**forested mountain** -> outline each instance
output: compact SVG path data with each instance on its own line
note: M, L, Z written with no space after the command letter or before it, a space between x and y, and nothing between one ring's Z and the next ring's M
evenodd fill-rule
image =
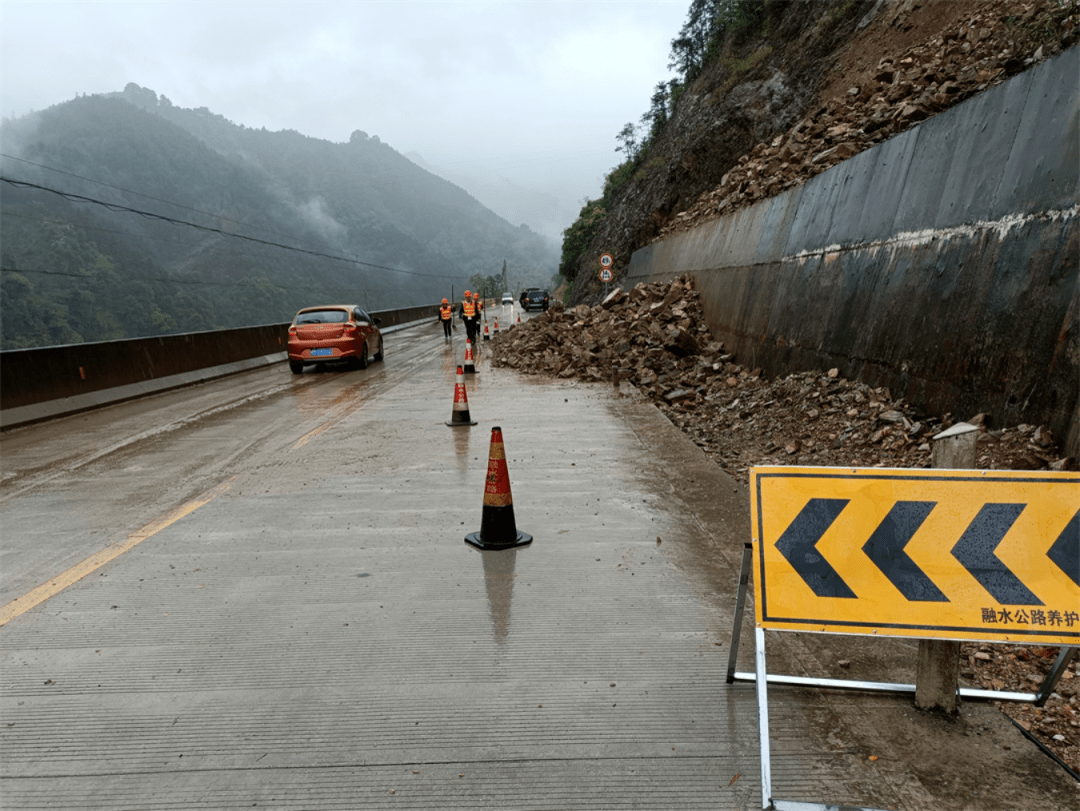
M558 267L557 247L525 227L515 227L487 209L460 188L424 170L385 144L357 130L347 143L330 143L292 131L272 132L239 127L206 109L178 108L152 91L130 83L122 93L81 97L2 124L0 175L21 184L0 183L0 325L4 349L285 321L302 305L330 301L357 302L376 309L432 302L463 288L471 275L498 273L505 261L519 274L547 280Z

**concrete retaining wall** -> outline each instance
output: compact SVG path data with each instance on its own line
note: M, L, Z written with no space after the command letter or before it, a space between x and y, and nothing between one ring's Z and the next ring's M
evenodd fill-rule
M776 375L798 370L838 367L847 377L885 386L931 413L967 418L984 410L995 424L1046 423L1075 456L1080 452L1080 205L1080 46L816 176L804 186L634 252L626 284L666 279L690 271L697 279L709 325L745 365Z
M288 323L156 337L5 351L0 354L0 427L5 428L76 412L285 360ZM380 327L385 333L438 315L438 305L372 312L381 319Z

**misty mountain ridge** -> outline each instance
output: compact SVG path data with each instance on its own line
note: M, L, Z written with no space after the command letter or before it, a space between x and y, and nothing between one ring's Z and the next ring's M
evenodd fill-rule
M153 91L130 83L123 92L80 97L1 125L2 152L17 159L0 159L2 176L152 214L152 219L38 191L5 185L2 198L2 320L4 348L286 321L300 306L323 301L356 301L374 309L428 303L466 287L470 276L498 274L505 261L513 277L545 285L558 265L558 245L527 228L507 222L459 187L418 165L376 138L356 129L347 143L333 143L288 130L275 132L238 126L205 108L181 109ZM270 247L251 240L289 245L295 250ZM244 235L244 241L214 231Z
M484 205L511 222L517 223L551 239L561 247L561 233L577 214L576 209L566 208L556 195L523 185L501 174L489 174L483 177L463 172L457 172L430 164L416 151L405 152L405 157L427 171L465 189Z

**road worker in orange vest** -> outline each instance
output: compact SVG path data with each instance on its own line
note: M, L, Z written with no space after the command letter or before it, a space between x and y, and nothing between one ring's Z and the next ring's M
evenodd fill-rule
M453 309L446 298L443 298L440 310L440 318L444 331L444 337L447 342L452 338L452 325Z
M465 324L467 333L467 339L475 344L475 336L477 308L475 303L472 298L470 291L466 290L461 307L461 317Z

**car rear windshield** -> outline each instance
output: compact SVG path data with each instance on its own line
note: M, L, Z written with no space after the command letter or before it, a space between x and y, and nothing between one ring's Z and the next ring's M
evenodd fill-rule
M340 309L326 309L305 312L298 314L294 323L298 325L309 324L334 323L342 323L348 320L349 315L348 311Z

